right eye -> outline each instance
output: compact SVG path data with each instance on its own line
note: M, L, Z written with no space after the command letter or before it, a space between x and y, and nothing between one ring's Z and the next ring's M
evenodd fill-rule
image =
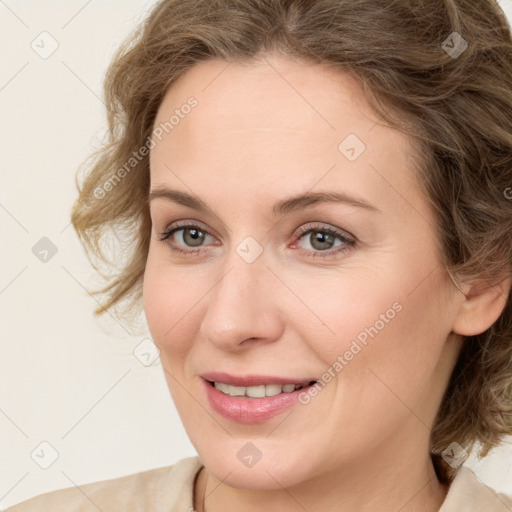
M168 244L172 251L183 254L196 254L204 250L203 242L205 242L209 237L213 239L213 237L207 231L197 224L185 223L177 226L176 224L169 226L164 232L159 235L159 240L164 241ZM183 249L183 247L199 248L200 251Z

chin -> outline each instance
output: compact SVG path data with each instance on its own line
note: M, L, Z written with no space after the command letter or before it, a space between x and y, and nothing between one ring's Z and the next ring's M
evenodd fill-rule
M294 458L281 453L276 453L267 456L263 453L260 459L251 466L244 464L236 455L241 446L245 446L246 442L239 439L235 441L236 448L234 457L226 457L226 453L231 451L219 446L219 452L210 450L198 450L199 455L208 472L221 482L234 488L253 490L279 490L285 487L292 487L310 478L309 472L310 468Z

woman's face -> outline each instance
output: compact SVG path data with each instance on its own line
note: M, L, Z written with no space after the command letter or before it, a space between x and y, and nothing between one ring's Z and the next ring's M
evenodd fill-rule
M413 149L406 136L385 125L369 109L356 82L344 74L311 65L300 65L273 55L270 59L241 64L211 61L198 64L179 79L167 93L158 112L150 157L152 234L144 281L144 306L152 338L160 350L168 386L188 434L209 472L233 487L277 489L291 486L336 471L339 476L360 466L368 473L427 459L430 428L457 354L459 337L451 332L458 292L441 266L433 214L416 181L411 156ZM236 384L261 384L249 392L258 396L263 381L269 394L283 390L271 384L319 381L315 387L265 398L230 396L208 384L207 379ZM242 381L242 377L262 375L262 380ZM189 194L198 204L182 199ZM245 390L224 388L236 394Z

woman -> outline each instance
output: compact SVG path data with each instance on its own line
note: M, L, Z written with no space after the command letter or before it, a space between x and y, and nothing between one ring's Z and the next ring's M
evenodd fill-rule
M175 465L41 495L9 509L13 512L33 510L156 510L403 511L511 511L512 500L482 484L470 470L460 466L472 448L484 455L511 431L512 333L511 275L512 253L512 39L505 17L495 1L284 0L161 0L136 34L119 49L104 83L111 141L90 160L71 219L89 254L105 258L100 244L106 228L113 227L132 244L123 267L101 291L109 300L96 314L115 306L129 317L142 302L151 333L158 348L169 389L198 457L183 459Z

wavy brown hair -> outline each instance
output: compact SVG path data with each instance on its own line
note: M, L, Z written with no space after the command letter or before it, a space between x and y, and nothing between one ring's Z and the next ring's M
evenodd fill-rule
M98 315L112 308L127 318L141 306L142 283L152 227L147 199L149 188L149 156L141 151L152 132L157 111L167 90L179 77L198 62L214 59L240 63L273 52L304 63L322 64L352 75L362 84L368 101L380 118L411 136L419 162L415 169L425 194L437 213L437 231L446 269L455 281L483 278L492 284L511 274L512 262L512 40L509 26L500 5L491 0L200 0L160 0L131 36L121 45L108 70L103 88L108 118L108 141L84 163L82 180L77 179L79 194L72 211L72 223L94 267L99 271L99 262L111 269L104 287L94 292L106 297L105 304L94 311ZM503 313L486 332L465 339L431 433L431 455L440 480L448 483L455 473L440 455L454 440L469 451L478 442L482 456L512 430L512 306L510 293ZM124 259L120 261L105 253L105 238L109 230L116 234Z

